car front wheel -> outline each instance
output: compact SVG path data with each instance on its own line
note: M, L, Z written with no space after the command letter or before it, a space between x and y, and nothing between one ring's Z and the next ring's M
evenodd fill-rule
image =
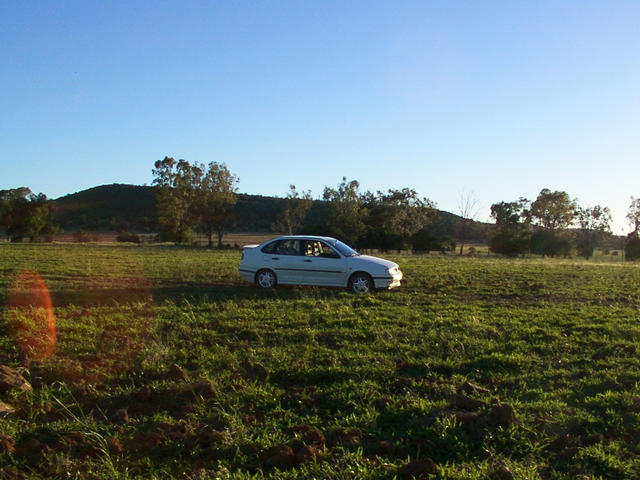
M354 293L358 294L362 294L367 293L374 290L374 284L371 276L363 272L359 272L354 274L351 278L349 282L349 289Z
M264 289L270 289L275 287L277 283L276 275L273 271L266 269L262 269L256 273L256 284L260 287Z

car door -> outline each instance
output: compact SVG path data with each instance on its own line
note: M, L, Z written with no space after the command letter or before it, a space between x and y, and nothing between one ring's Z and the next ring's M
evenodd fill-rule
M300 283L300 266L301 256L299 239L284 239L277 242L271 253L266 253L265 261L276 274L278 283L285 284L295 284Z
M302 283L311 285L334 286L342 286L346 284L345 278L347 265L346 264L346 259L326 243L319 240L305 240L302 244Z

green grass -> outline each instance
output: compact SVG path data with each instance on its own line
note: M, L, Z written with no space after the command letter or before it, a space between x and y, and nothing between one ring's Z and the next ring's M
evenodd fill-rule
M33 392L0 394L0 400L18 407L16 416L0 421L0 432L12 441L15 451L0 448L0 469L17 471L28 478L186 478L394 479L409 460L430 457L438 466L431 478L618 479L640 478L640 267L636 264L609 264L572 261L389 255L404 271L408 282L398 290L359 297L337 289L281 288L266 293L238 281L239 252L169 247L78 245L0 245L0 302L29 298L29 293L12 285L19 271L37 271L50 289L55 311L57 347L51 358L35 360L23 349L26 325L37 326L38 309L3 309L0 331L0 363L22 368L34 387ZM314 447L317 459L285 465L274 460L272 448L285 445L297 452L306 444ZM466 413L452 398L468 381L482 388L464 394L484 403L477 409ZM516 421L492 422L496 404L512 407Z

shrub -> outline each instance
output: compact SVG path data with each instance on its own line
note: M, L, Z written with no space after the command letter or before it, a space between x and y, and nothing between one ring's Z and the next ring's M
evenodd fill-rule
M180 241L180 235L176 232L169 229L164 229L159 232L158 238L160 242L171 242L187 244L193 244L195 237L193 231L189 230L182 232Z
M456 244L454 240L449 236L438 237L429 230L424 228L416 232L412 237L412 246L414 251L424 252L435 251L446 252L455 250Z
M551 256L553 257L561 255L565 257L571 255L571 243L569 239L562 235L550 230L541 230L531 235L531 252L545 256Z
M494 253L510 256L516 256L520 254L524 254L529 251L530 241L530 237L524 232L499 231L490 239L489 246L490 251Z
M631 260L640 259L640 237L636 234L634 235L630 235L627 240L625 247L625 255L627 259Z
M103 241L105 239L101 235L93 233L88 232L84 230L77 230L73 235L73 240L78 243L95 242Z
M140 243L140 237L135 233L134 233L127 231L120 231L117 236L116 239L117 242L121 242Z
M369 228L365 234L360 238L356 244L357 248L370 249L376 249L384 251L397 250L401 250L409 246L405 238L401 235L390 231L373 228Z

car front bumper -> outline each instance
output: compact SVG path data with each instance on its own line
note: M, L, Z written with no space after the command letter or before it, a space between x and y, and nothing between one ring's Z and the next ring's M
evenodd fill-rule
M398 271L391 275L374 276L373 279L374 281L375 289L392 289L400 286L403 278L402 272L398 270Z

